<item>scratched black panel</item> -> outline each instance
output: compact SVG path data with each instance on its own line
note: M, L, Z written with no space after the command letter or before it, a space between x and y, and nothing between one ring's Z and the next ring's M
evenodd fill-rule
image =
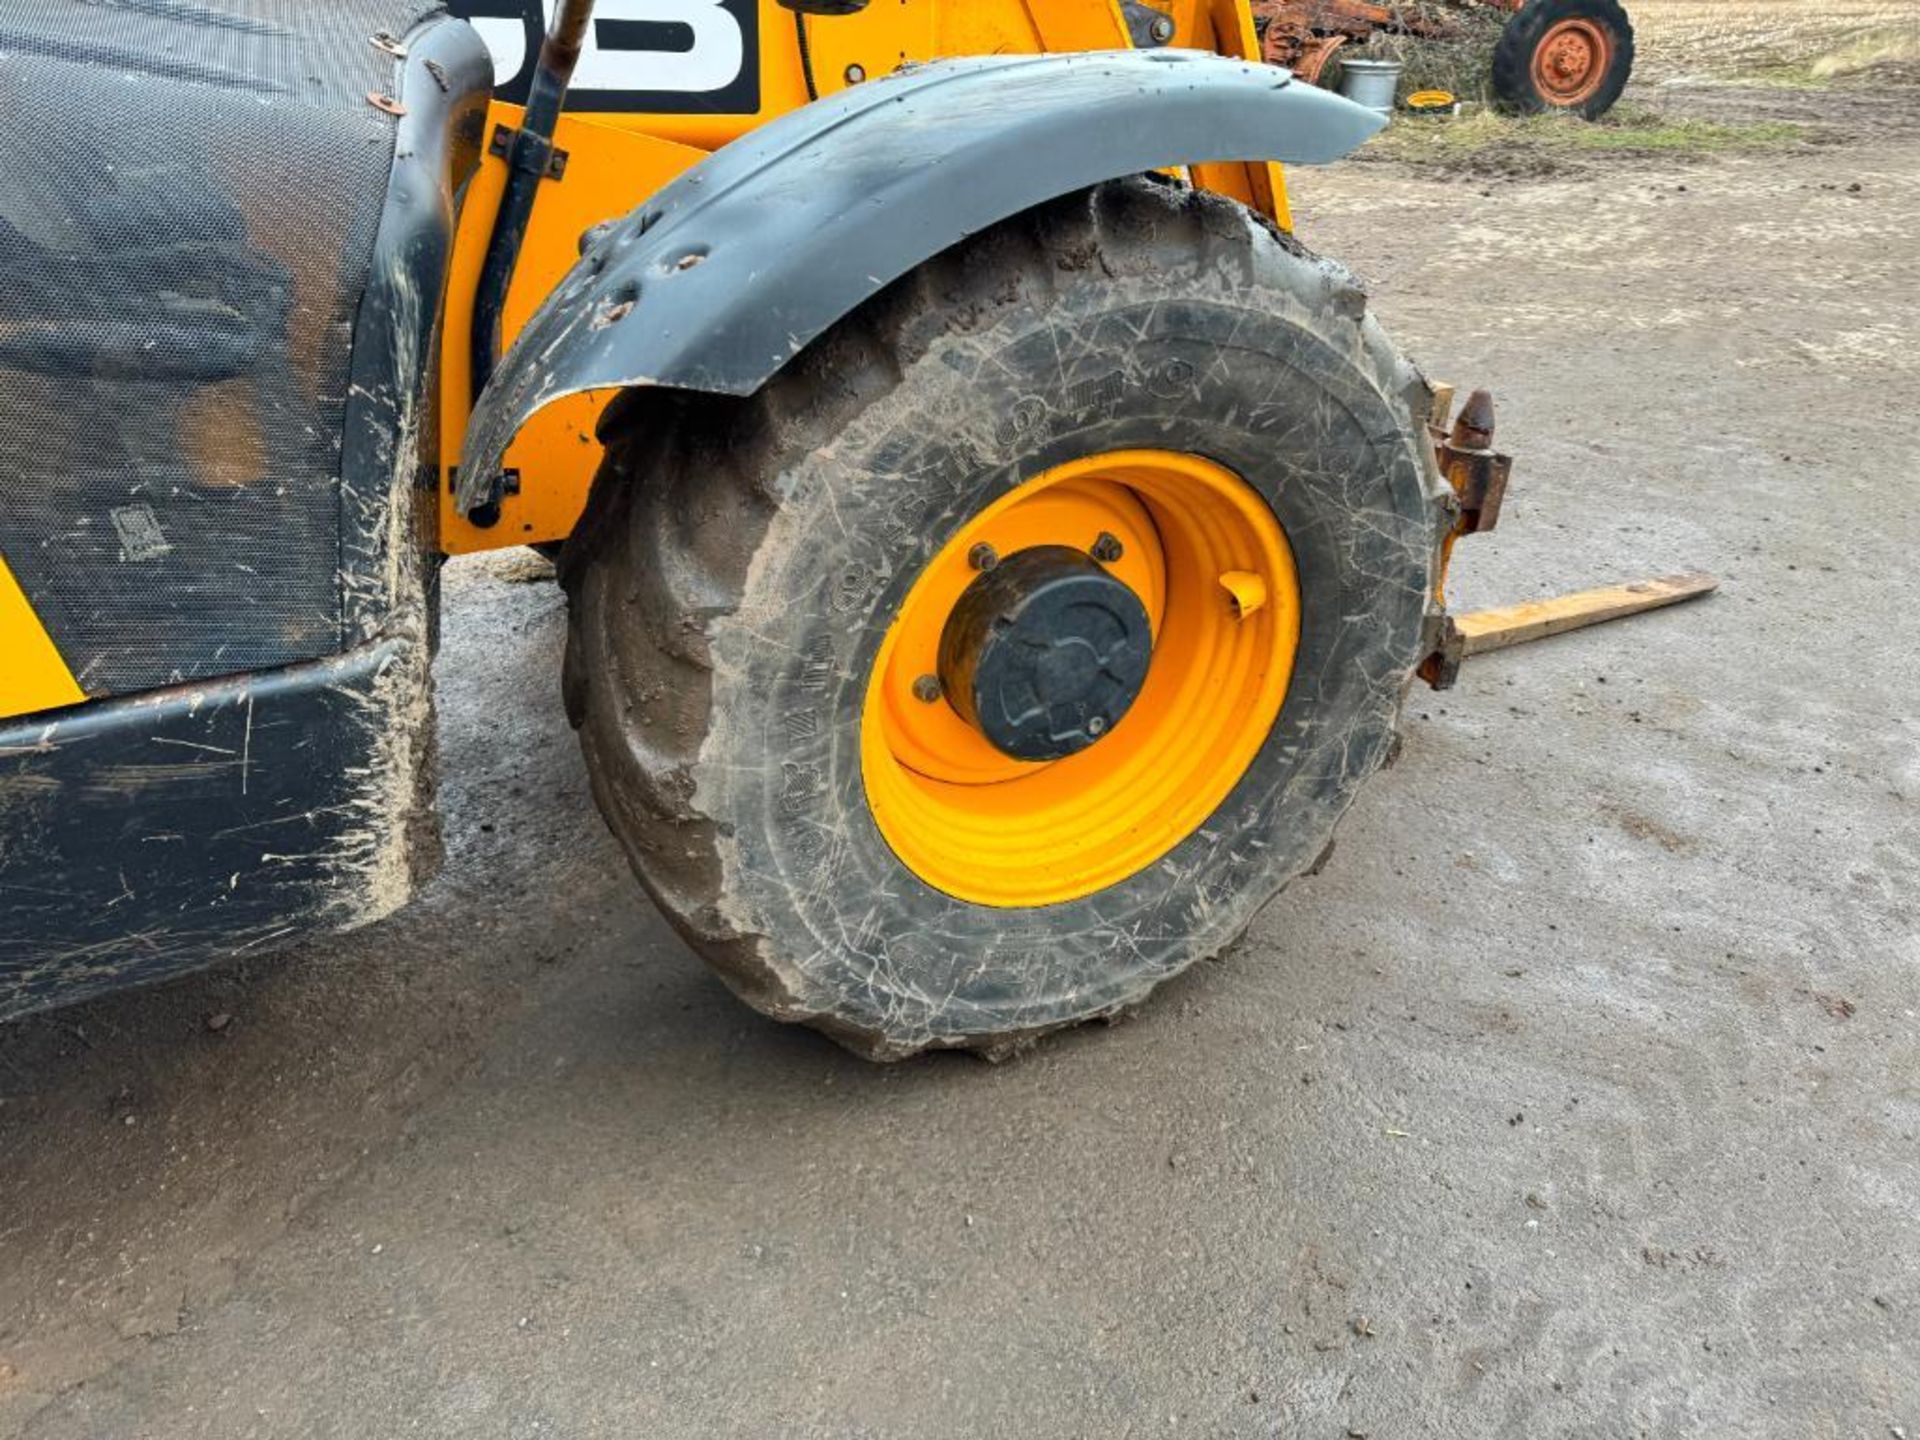
M315 928L352 922L391 907L437 854L408 755L409 723L430 724L394 679L422 661L407 641L388 641L341 656L268 674L74 708L0 725L0 1020L119 987L164 979L226 956L264 953Z
M125 0L0 0L0 50L7 58L6 103L0 106L0 357L0 548L87 693L100 696L316 658L342 648L340 445L351 336L387 187L396 124L366 98L396 88L398 61L369 42L376 30L402 34L434 7L419 0Z
M438 861L432 809L433 725L428 668L435 610L434 570L406 521L415 504L432 502L433 331L461 188L477 164L492 71L483 45L467 25L440 19L409 32L393 161L347 372L338 536L315 553L338 553L351 644L344 654L92 702L0 723L0 1018L183 972L227 954L259 955L320 928L369 922L402 904ZM242 328L211 317L165 359L179 373L228 373ZM128 548L173 550L162 519L120 528Z

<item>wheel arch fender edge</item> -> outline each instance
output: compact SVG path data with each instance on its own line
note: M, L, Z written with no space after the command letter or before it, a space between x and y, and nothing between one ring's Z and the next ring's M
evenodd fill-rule
M755 392L805 346L882 288L964 237L1060 195L1124 175L1200 162L1328 163L1350 152L1386 124L1384 117L1264 65L1198 52L1160 50L965 58L912 67L798 109L722 149L602 233L522 330L473 411L463 449L456 503L464 514L495 499L504 451L527 419L551 401L583 391L651 386L745 396Z

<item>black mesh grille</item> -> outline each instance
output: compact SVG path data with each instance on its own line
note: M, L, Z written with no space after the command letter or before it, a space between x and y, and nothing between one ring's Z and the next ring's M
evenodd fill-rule
M0 549L85 690L98 696L331 654L341 645L339 450L350 337L385 193L395 124L366 98L395 86L396 61L369 41L377 30L401 35L438 6L418 0L225 0L0 0L0 143L8 160L0 170Z

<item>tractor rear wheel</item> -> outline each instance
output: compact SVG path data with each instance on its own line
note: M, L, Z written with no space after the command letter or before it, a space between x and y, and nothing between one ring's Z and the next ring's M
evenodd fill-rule
M565 689L601 808L666 916L748 1002L773 1016L810 1023L875 1059L946 1046L1005 1053L1047 1030L1131 1007L1158 983L1234 941L1265 900L1319 858L1358 786L1388 755L1404 687L1423 650L1443 507L1423 424L1429 390L1368 316L1352 280L1220 198L1138 178L1079 193L975 236L886 289L746 401L637 391L619 399L602 427L609 454L563 567L571 601Z
M1506 23L1496 43L1492 68L1492 91L1503 107L1522 113L1562 111L1595 120L1615 105L1630 78L1635 51L1634 30L1619 0L1530 0Z

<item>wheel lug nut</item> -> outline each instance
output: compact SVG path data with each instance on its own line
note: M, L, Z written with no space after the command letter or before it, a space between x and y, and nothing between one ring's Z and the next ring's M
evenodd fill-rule
M968 553L968 563L974 569L980 571L989 571L996 567L1000 559L992 544L982 542L974 545Z
M912 692L916 699L924 703L934 703L942 697L942 688L940 680L934 674L922 674L913 681Z
M1093 559L1106 564L1110 564L1119 560L1124 555L1124 547L1117 537L1108 532L1102 531L1090 547L1089 553Z

